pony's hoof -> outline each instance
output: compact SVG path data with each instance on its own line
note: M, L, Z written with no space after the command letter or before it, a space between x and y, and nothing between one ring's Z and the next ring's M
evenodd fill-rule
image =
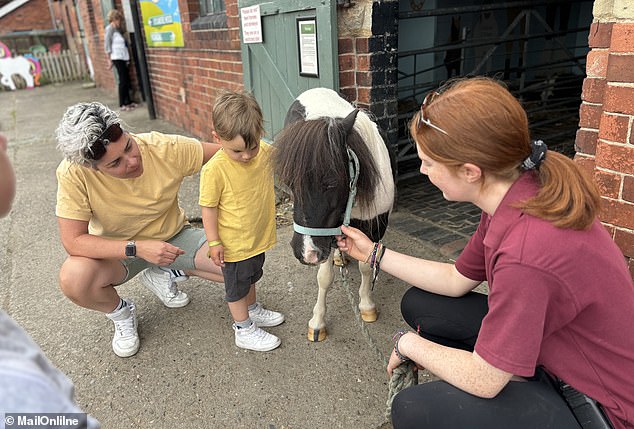
M309 341L314 342L320 342L326 339L327 335L326 329L325 327L321 329L314 330L313 328L309 327L308 330L307 337Z
M374 309L366 310L360 310L361 317L364 322L368 322L369 323L374 322L378 319L378 314L376 308L372 308Z

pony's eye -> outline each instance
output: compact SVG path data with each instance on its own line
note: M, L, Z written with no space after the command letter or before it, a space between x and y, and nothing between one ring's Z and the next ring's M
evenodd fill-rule
M322 180L321 190L324 192L335 190L339 188L339 185L337 181L331 178L327 178Z

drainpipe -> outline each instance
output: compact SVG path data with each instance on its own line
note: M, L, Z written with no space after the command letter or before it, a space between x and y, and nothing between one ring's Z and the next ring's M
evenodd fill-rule
M52 28L55 30L59 29L58 28L57 21L55 17L54 9L52 4L52 0L48 0L49 12L51 16L52 24Z
M150 83L150 79L145 52L145 46L142 38L143 32L143 27L138 8L138 0L130 0L131 10L135 28L134 42L138 53L138 63L136 64L139 69L142 81L143 91L145 93L149 117L152 120L156 118L155 108L153 102L153 97Z

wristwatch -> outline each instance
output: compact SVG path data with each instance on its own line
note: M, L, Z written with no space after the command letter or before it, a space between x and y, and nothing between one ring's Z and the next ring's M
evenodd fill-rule
M135 241L128 241L125 248L125 254L127 258L132 258L136 257L136 245Z

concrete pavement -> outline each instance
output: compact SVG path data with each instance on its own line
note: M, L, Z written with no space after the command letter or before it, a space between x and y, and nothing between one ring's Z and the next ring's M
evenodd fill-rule
M120 295L134 299L138 309L141 350L134 357L121 359L111 351L112 325L102 314L75 306L58 289L57 272L66 255L59 239L54 211L56 194L55 169L61 158L55 148L54 131L66 107L80 101L100 101L116 109L116 95L96 88L84 88L79 82L11 92L0 92L0 130L9 138L9 151L17 176L17 194L12 213L0 222L0 305L35 339L53 363L74 381L79 405L103 423L103 428L344 428L348 429L388 427L384 414L389 384L383 360L391 349L390 335L403 324L399 311L400 298L408 285L382 272L374 292L380 319L371 325L359 321L353 310L357 298L358 270L351 265L348 283L337 282L328 295L328 339L321 343L309 343L305 333L317 295L316 268L303 266L293 257L289 244L292 233L291 226L278 227L278 245L267 254L264 278L257 287L260 302L287 315L285 324L269 330L283 339L281 347L267 354L240 350L234 345L230 314L223 300L224 286L194 278L180 285L192 298L191 304L181 309L167 309L135 279L118 288ZM389 248L437 260L445 259L437 249L409 236L406 226L409 214L395 211L393 218L402 229L390 228L384 242ZM136 110L120 114L130 130L139 132L152 130L186 134L176 126L160 120L149 120L145 105ZM197 202L197 176L186 181L180 196L190 218L199 217Z

